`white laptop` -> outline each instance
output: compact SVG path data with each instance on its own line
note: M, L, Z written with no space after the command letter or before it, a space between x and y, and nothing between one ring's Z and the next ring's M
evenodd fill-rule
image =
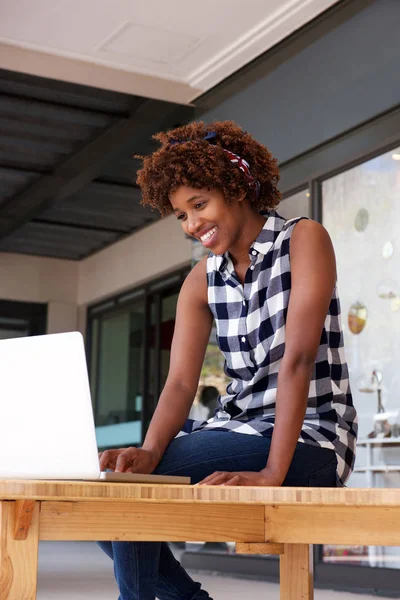
M190 478L184 477L100 472L99 462L83 338L78 332L0 340L0 479L38 479L93 480L165 483L190 483Z

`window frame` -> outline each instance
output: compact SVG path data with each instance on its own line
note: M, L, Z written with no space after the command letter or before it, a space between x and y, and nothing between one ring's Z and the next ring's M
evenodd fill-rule
M47 315L48 309L45 303L26 302L22 301L6 300L0 299L0 327L4 329L26 331L28 336L45 335L47 328ZM22 324L7 324L7 322L2 323L2 318L20 320Z
M96 355L95 382L92 381L91 365L94 346L93 332L95 319L99 320L97 343L97 349L101 348L101 319L126 313L136 304L139 299L143 299L144 305L144 318L145 324L143 346L144 355L143 370L143 397L141 423L142 432L141 441L143 440L156 405L156 399L151 403L149 395L150 350L149 341L151 305L154 299L156 309L154 325L156 329L155 343L156 363L157 367L155 397L157 399L160 393L160 347L159 332L161 321L161 303L164 295L179 291L184 280L190 270L190 264L164 276L150 281L143 285L133 287L128 290L88 306L87 313L86 348L86 355L90 381L95 390L92 400L95 423L97 426L98 412L98 396L100 369L99 370L100 352Z

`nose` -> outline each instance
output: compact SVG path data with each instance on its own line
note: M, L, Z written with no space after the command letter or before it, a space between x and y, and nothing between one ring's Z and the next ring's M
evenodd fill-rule
M192 216L188 215L187 220L187 230L189 234L194 235L201 229L201 221L196 214Z

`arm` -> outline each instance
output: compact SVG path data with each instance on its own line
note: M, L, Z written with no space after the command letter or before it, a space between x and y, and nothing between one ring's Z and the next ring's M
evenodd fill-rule
M334 252L329 235L321 225L313 221L302 220L296 225L292 234L290 249L291 273L291 289L286 324L285 351L279 371L276 404L275 422L270 451L266 466L261 472L217 473L203 480L203 484L280 486L285 478L292 460L303 422L307 405L310 382L323 328L336 280L336 269Z
M196 393L206 348L210 335L213 317L209 308L207 298L206 258L193 268L182 287L178 300L175 329L171 349L171 355L169 372L167 380L151 422L142 448L156 453L159 462L166 448L170 442L181 429L187 418Z
M151 473L160 461L166 448L185 423L197 389L201 369L212 326L212 315L208 306L207 295L206 258L196 265L187 277L180 291L177 307L175 327L171 350L169 374L152 419L142 448L129 448L104 451L100 456L100 466L102 470L109 468L119 472L126 471L142 473Z
M291 290L286 323L286 332L285 351L278 377L275 423L270 452L264 474L271 478L271 485L282 485L291 463L306 411L310 383L321 336L336 280L336 267L333 247L329 235L321 225L313 221L302 220L296 225L292 235L290 251L291 269Z

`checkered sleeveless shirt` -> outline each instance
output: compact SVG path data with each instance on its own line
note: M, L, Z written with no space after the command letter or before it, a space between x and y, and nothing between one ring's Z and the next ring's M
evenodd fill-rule
M225 357L225 372L231 380L224 395L219 398L220 407L213 418L203 422L195 421L190 425L191 432L206 429L222 430L268 437L272 435L274 423L278 373L285 350L285 326L291 286L289 251L291 235L299 218L287 221L271 210L265 224L249 253L251 263L243 286L237 278L229 253L222 256L210 254L207 260L208 302L216 323L218 344ZM335 450L337 457L337 473L339 482L344 485L354 466L357 419L350 392L348 369L344 355L339 299L335 286L324 326L310 383L308 404L299 442Z

